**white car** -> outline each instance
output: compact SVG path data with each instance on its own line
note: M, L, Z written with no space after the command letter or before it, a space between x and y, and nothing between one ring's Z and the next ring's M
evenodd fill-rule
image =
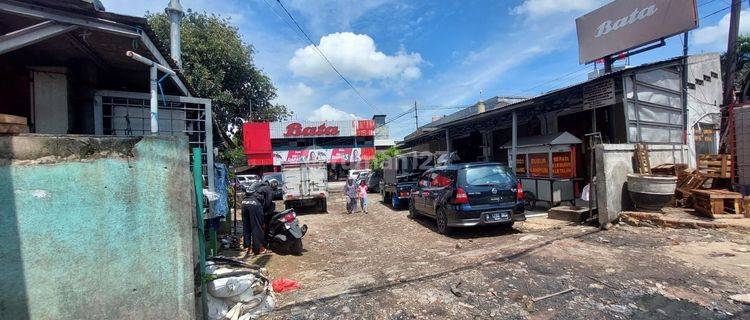
M356 180L359 177L360 173L369 173L373 170L369 169L360 169L356 170L350 170L348 174L348 178Z
M244 187L249 186L258 181L261 179L259 175L252 174L249 174L245 175L237 175L237 180L240 185Z

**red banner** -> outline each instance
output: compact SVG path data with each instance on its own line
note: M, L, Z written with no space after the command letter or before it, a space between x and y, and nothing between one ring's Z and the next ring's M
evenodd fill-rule
M270 137L269 123L265 122L254 122L243 124L243 149L246 156L248 165L252 166L267 165L272 165L274 164L272 147Z
M356 126L356 136L373 136L374 134L375 128L375 124L374 120L357 120Z

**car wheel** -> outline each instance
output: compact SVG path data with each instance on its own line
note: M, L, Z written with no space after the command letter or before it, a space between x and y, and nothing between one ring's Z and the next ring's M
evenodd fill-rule
M444 209L439 207L436 213L436 221L437 229L438 233L445 235L449 233L449 229L448 225L447 216Z
M407 217L411 219L416 219L418 214L414 205L414 201L410 199L409 204L409 211Z
M399 205L400 205L400 201L397 196L396 194L393 194L391 198L391 204L393 209L398 209Z

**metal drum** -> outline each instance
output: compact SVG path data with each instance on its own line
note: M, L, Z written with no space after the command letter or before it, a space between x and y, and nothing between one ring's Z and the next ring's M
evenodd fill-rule
M675 192L677 177L673 176L638 174L634 173L627 175L627 187L631 198L636 208L639 209L653 211L659 211L664 207L671 203Z

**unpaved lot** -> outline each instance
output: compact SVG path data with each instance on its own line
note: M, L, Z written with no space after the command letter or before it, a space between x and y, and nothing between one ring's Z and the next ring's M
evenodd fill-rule
M608 231L541 218L517 224L511 232L487 228L460 229L450 236L438 235L431 219L408 219L405 211L395 211L379 202L379 195L370 195L370 213L344 214L344 200L340 194L332 194L328 214L304 212L299 219L310 227L304 241L306 252L300 257L271 254L254 257L235 256L268 268L273 278L289 278L299 281L303 288L292 292L279 294L279 307L269 318L307 319L487 319L491 318L516 319L750 319L750 307L728 300L729 295L750 292L750 234L729 230L642 228L618 225ZM566 290L572 291L539 299Z

